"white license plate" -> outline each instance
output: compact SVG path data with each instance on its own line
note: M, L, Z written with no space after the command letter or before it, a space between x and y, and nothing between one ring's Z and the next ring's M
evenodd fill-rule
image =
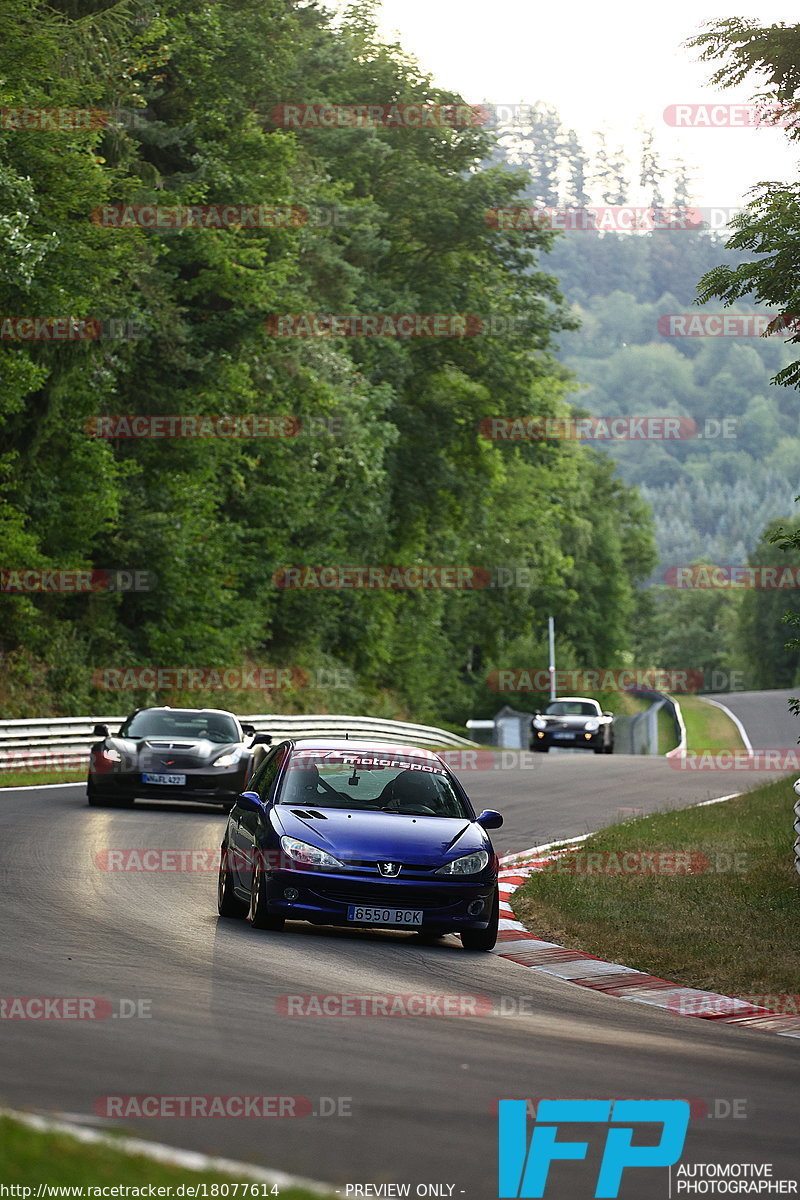
M376 907L370 906L348 906L348 920L362 924L368 924L422 926L423 910L414 910Z
M186 774L153 774L145 773L142 777L144 784L165 785L186 785Z

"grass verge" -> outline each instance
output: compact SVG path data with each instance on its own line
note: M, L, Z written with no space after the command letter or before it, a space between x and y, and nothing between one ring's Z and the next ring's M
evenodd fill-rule
M667 707L661 707L657 713L658 753L663 756L678 745L678 739L675 723Z
M192 1171L186 1168L156 1161L148 1157L130 1154L107 1143L86 1144L62 1133L37 1131L7 1116L0 1116L0 1177L2 1183L35 1187L40 1183L77 1186L124 1185L143 1187L231 1183L235 1177L216 1171ZM319 1194L301 1188L281 1188L279 1192L281 1200L320 1200ZM258 1183L258 1196L266 1198L271 1194L269 1184ZM247 1183L253 1178L245 1176Z
M687 748L691 751L731 749L744 749L744 744L736 726L722 710L695 696L680 696L678 702L682 712L687 735Z
M0 772L0 787L31 786L58 783L86 782L88 768L84 767L80 769L60 770L6 771Z
M800 917L800 880L793 867L792 809L794 798L790 780L783 778L720 804L659 813L605 828L581 845L578 857L561 860L556 869L534 875L511 897L514 914L537 936L693 987L737 995L800 994L800 946L796 934ZM614 873L620 859L586 860L587 853L622 854L633 851L683 851L706 856L709 865L694 860L695 874Z

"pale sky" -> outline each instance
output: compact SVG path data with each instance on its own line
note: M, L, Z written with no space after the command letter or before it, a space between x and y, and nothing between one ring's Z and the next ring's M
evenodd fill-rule
M676 129L666 126L662 113L668 105L680 103L742 103L761 87L755 79L734 90L706 86L715 64L697 62L697 52L682 45L707 20L734 15L729 5L675 0L655 4L620 0L615 3L539 3L533 0L384 0L378 7L381 31L388 40L398 40L438 85L461 93L469 103L533 103L539 100L557 107L565 124L576 129L587 150L593 149L592 132L604 128L610 150L623 143L630 156L637 155L641 122L654 128L656 148L667 165L678 155L693 169L693 188L698 206L740 206L748 188L761 179L795 179L800 158L800 144L790 144L783 130L770 128ZM760 23L798 23L797 11L766 5L755 15ZM327 0L326 7L341 10L343 0Z

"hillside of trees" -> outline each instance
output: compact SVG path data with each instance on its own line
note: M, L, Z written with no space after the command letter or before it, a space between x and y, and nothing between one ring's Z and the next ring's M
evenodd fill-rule
M460 98L435 88L401 49L377 41L368 6L353 8L334 30L326 13L300 0L167 0L157 7L80 0L1 0L0 107L112 111L98 127L31 129L5 121L0 129L0 312L7 321L0 345L0 561L5 571L70 568L150 572L150 591L35 592L0 591L1 706L7 716L125 711L140 703L213 703L245 711L356 710L458 722L499 705L483 683L491 668L544 663L545 617L556 615L562 662L614 664L629 652L638 585L656 565L649 511L606 456L578 443L496 445L479 436L479 421L496 413L499 394L511 410L544 416L564 416L573 384L552 342L572 322L546 255L554 236L489 230L486 208L517 203L524 177L492 164L492 137L481 128L287 128L275 123L275 105L291 101L453 104ZM525 325L526 337L279 338L266 323L283 313L499 313ZM454 589L290 590L277 585L286 565L459 565L511 570L513 586ZM100 438L96 419L119 415L284 416L299 433L283 438ZM300 207L310 219L256 227L114 228L91 216L106 207L154 205L271 205ZM294 668L293 687L255 690L101 690L96 672L126 668L240 668ZM60 340L13 335L19 318L100 323L104 336ZM105 336L113 328L139 331L137 336Z
M703 558L719 563L745 563L765 526L774 519L792 517L800 472L800 429L795 388L770 384L771 378L798 355L780 336L670 337L669 314L694 313L754 314L758 307L741 301L723 310L719 304L697 305L697 287L702 275L720 266L734 267L746 256L726 248L724 235L710 230L662 229L645 233L573 231L559 236L545 258L581 327L558 335L558 357L574 372L582 387L572 400L594 415L607 417L658 414L693 418L701 435L683 440L605 443L624 481L635 486L653 510L660 562L650 581L657 584L667 566ZM611 150L600 132L587 150L553 107L542 103L532 107L527 126L500 129L496 157L526 173L526 202L534 206L647 205L680 211L693 204L691 173L684 163L662 161L652 131L642 130L640 158L629 163L621 150Z

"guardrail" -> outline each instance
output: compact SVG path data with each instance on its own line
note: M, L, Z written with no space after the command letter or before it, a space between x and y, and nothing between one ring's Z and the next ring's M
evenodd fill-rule
M93 732L94 724L106 724L113 732L126 718L118 716L47 718L0 722L0 771L16 769L69 769L82 767L88 760L89 748L97 739ZM290 738L349 734L354 737L376 738L389 743L419 743L437 748L474 747L476 743L437 727L377 718L339 714L308 715L246 714L239 719L254 726L257 732L268 732L274 741Z
M795 868L798 874L800 874L800 799L794 804L794 813L795 819L793 824L793 828L796 835L794 845L794 858ZM796 794L800 795L800 780L797 780L794 787Z

